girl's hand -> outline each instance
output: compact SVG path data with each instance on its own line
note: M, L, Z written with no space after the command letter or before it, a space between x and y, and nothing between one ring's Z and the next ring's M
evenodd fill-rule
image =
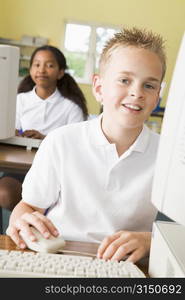
M34 130L27 130L23 132L22 135L23 136L31 138L42 139L46 138L44 137L46 136L42 134L38 131Z
M50 220L45 216L41 213L37 211L33 211L35 212L29 213L30 212L25 213L12 224L9 224L9 225L6 231L6 234L9 235L16 245L22 249L26 249L26 245L25 243L21 238L19 234L20 230L24 231L31 241L36 241L36 237L35 237L30 229L30 225L36 228L45 238L49 238L51 235L56 236L58 236L58 232L56 228Z
M144 257L149 253L151 240L151 233L149 232L137 232L125 231L121 231L105 238L99 246L97 254L98 258L117 260L118 261L122 259L126 256L128 256L127 261L130 261L134 263Z
M22 130L20 130L16 129L15 131L15 135L18 136L22 136L22 132L23 134Z

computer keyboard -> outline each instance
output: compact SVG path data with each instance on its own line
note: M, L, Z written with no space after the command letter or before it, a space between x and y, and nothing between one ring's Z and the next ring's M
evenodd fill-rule
M31 150L33 148L39 148L40 145L42 141L41 139L30 138L26 137L19 136L15 136L10 138L0 140L1 143L10 144L21 146L27 147L26 148L27 150Z
M110 260L106 261L102 259L95 258L87 256L71 255L66 254L40 253L15 250L0 250L0 278L15 277L22 277L35 278L33 277L50 278L54 277L61 278L72 277L76 278L78 277L85 278L83 277L107 278L107 277L111 278L115 277L124 278L142 278L146 277L144 273L134 264L130 262L122 261L119 262Z

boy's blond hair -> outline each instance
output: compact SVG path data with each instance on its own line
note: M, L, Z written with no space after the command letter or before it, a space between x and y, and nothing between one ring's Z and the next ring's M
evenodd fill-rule
M115 34L114 35L104 46L100 59L100 73L102 73L114 50L121 46L126 47L131 46L146 49L155 53L159 58L162 64L162 77L161 81L163 79L166 71L166 57L164 43L165 42L162 37L158 34L151 32L153 31L148 31L145 29L141 29L134 27L130 29L126 28L123 29L119 32Z

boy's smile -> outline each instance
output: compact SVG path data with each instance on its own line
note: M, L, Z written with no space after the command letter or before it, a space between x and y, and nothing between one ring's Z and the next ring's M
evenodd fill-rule
M162 73L162 65L160 60L156 54L148 50L135 47L122 47L120 46L112 52L111 56L107 62L101 75L97 75L94 80L94 89L97 100L101 102L103 106L103 122L105 126L112 127L132 128L142 129L143 123L149 116L157 104L159 96Z

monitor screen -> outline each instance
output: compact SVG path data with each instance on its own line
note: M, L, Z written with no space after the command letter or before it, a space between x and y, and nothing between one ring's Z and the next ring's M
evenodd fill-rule
M175 66L169 91L161 130L161 134L156 163L152 193L152 201L159 211L178 223L185 225L185 34L184 34L177 57Z
M5 139L11 137L15 135L15 123L16 103L17 89L18 81L18 77L19 61L20 51L18 47L6 45L0 45L0 139Z

